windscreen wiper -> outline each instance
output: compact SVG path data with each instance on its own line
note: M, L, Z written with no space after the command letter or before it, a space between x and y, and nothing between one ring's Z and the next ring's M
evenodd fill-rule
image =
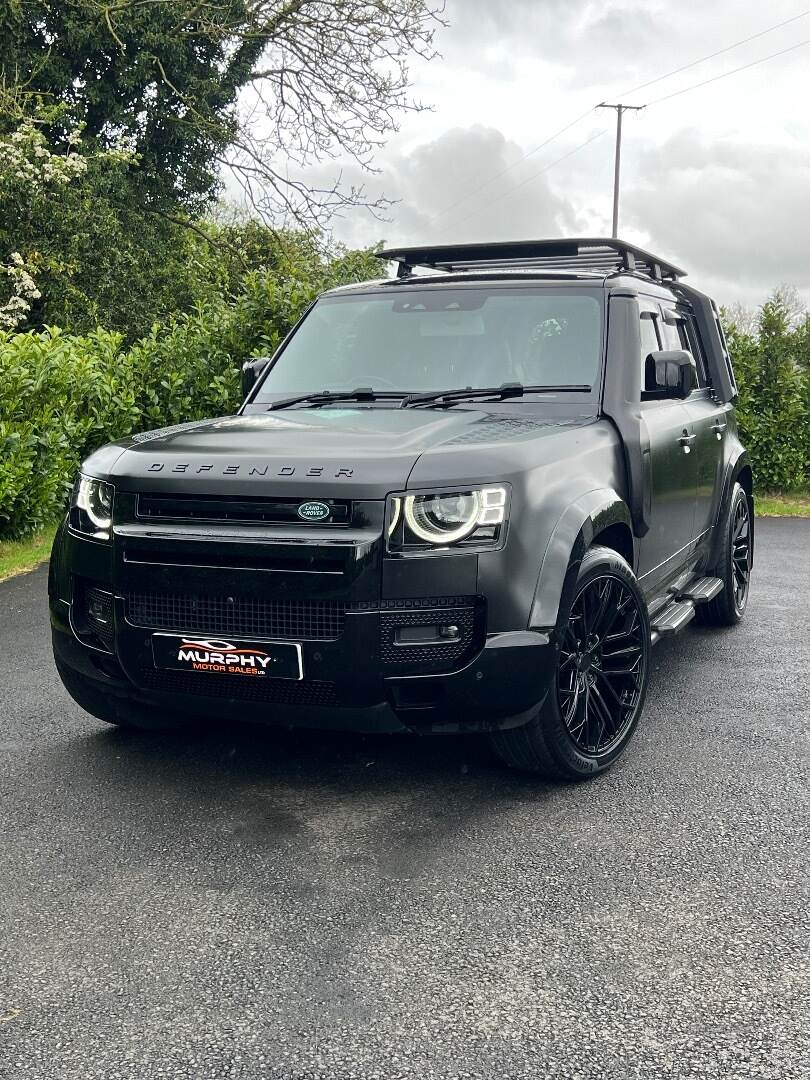
M367 387L362 387L347 391L330 391L312 392L293 396L276 401L268 405L267 411L285 408L299 404L308 403L314 405L324 405L339 401L372 401L386 399L399 399L404 396L404 392L379 392Z
M553 392L572 393L588 393L593 388L587 384L549 385L525 385L516 383L503 383L500 387L490 388L475 388L471 387L407 395L402 399L401 408L426 404L452 404L459 401L481 398L485 400L500 401L523 396L524 394Z

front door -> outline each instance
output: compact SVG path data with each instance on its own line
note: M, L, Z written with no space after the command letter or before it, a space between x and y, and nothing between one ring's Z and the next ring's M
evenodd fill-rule
M693 527L693 537L700 539L713 524L717 511L722 475L728 414L732 406L720 404L714 400L709 383L705 355L694 318L688 308L663 303L663 319L661 327L665 349L685 349L690 352L695 362L695 388L684 404L688 415L689 431L693 435L692 450L696 475L696 494Z
M693 452L694 435L688 410L683 401L670 399L641 401L641 414L649 442L649 463L646 471L649 488L649 531L640 541L638 574L646 591L652 589L671 577L675 576L688 556L692 544L697 482L696 456ZM648 354L663 348L662 319L658 304L640 299L642 389Z

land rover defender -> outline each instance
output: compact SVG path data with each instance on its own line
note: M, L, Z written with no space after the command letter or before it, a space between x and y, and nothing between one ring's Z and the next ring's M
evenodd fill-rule
M380 732L486 732L499 756L512 766L563 778L585 778L606 769L625 749L641 716L649 678L651 646L691 622L731 626L745 612L753 557L753 480L735 420L736 385L716 306L671 263L627 243L602 238L395 249L379 253L398 268L394 277L334 289L317 299L273 356L244 365L245 400L238 414L135 435L97 450L85 461L54 546L50 572L50 605L56 666L69 693L88 713L113 724L141 727L190 726L204 718Z

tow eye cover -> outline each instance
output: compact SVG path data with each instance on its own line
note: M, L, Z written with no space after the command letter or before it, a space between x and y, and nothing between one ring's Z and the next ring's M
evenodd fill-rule
M301 520L319 522L326 520L331 515L331 507L327 504L323 502L310 500L302 503L298 506L297 513Z

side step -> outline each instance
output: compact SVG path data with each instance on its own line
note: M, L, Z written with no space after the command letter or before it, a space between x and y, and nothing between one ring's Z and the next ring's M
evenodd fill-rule
M690 600L695 604L705 603L714 598L723 589L723 583L721 579L716 577L703 577L688 586L689 587L678 593L677 600Z
M695 616L695 604L690 600L679 600L668 606L660 615L656 615L651 627L652 631L651 639L653 644L661 637L674 635L684 628Z

